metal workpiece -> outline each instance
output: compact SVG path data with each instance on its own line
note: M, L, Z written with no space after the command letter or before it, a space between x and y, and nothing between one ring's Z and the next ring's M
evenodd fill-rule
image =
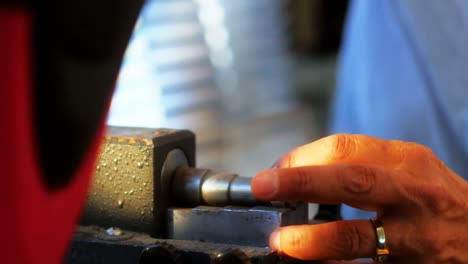
M202 201L201 191L200 187L205 177L210 170L206 169L202 169L185 167L178 168L173 176L171 186L172 199L174 200L174 203L179 205L194 206L199 205L200 201Z
M87 201L81 225L96 225L106 228L115 227L149 234L156 237L164 236L165 214L171 202L169 198L171 175L178 166L195 166L195 135L189 131L181 130L110 127L102 145L91 189L88 194Z
M251 184L252 178L250 177L235 177L231 183L229 191L229 200L232 201L232 204L247 205L255 205L264 202L259 202L253 195L251 188Z
M308 220L307 204L298 204L293 208L284 207L282 208L267 206L246 207L236 206L216 207L208 206L200 206L193 208L170 208L167 215L168 238L174 239L202 241L261 247L267 247L270 234L278 227L290 225L307 224Z
M261 203L252 195L250 184L252 178L238 176L237 174L224 172L217 172L207 169L192 168L186 167L182 167L177 170L173 176L172 183L172 196L177 205L195 206L200 205L222 206L231 205L255 206Z
M207 169L195 168L195 135L189 131L181 130L128 128L114 127L109 129L103 142L96 167L93 184L87 198L87 203L80 227L75 236L66 263L138 263L142 264L151 263L236 263L255 264L282 263L278 256L267 247L270 234L278 227L296 224L306 224L308 220L307 204L268 203L257 201L251 193L251 178L243 177L233 173L217 172Z
M147 234L122 230L122 239L116 239L108 235L105 229L95 226L87 226L78 228L71 244L69 253L66 257L65 262L69 264L106 264L110 263L129 264L164 263L201 264L211 264L215 263L226 264L234 263L271 264L281 263L277 254L268 248L262 247L236 246L224 244L196 241L161 239L153 238Z

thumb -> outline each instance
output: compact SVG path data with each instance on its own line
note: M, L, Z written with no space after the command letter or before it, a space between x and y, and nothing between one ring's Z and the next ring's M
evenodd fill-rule
M375 254L375 247L376 239L372 224L366 220L355 220L351 221L339 221L322 224L310 225L303 225L282 227L274 231L270 237L270 247L279 252L298 259L307 260L335 260L352 259L370 257Z

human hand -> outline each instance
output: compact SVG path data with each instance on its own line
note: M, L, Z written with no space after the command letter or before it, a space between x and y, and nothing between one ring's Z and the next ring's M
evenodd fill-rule
M389 263L429 264L434 263L468 263L468 186L464 179L453 172L426 147L413 143L386 140L360 135L346 135L342 134L327 137L293 150L282 157L273 169L260 172L252 179L252 191L257 198L263 200L300 201L327 204L345 203L356 208L376 212L385 230L386 244L390 252ZM270 237L270 247L294 258L308 260L347 260L375 256L377 243L375 229L369 220L351 220L312 225L290 226L277 229ZM351 263L344 261L338 261L332 263Z

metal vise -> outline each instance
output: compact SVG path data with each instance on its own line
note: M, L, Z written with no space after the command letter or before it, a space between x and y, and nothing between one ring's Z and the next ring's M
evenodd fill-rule
M276 263L268 247L269 234L277 227L294 224L303 224L308 223L307 204L274 204L257 201L252 195L250 188L250 178L242 177L232 173L219 173L195 167L195 135L189 131L184 130L128 128L112 127L108 131L103 144L81 225L75 236L68 259L69 263L147 263L157 260L161 261L163 255L168 255L170 261L157 263L213 263L215 259L234 258L239 262L214 262L218 263ZM187 256L184 261L177 260L175 252L181 252ZM156 254L156 247L164 254Z

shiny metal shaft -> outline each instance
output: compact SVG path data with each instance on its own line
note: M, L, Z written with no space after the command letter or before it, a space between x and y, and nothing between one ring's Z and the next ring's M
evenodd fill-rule
M217 172L207 169L192 168L186 167L182 167L177 169L172 178L172 197L178 204L189 205L211 205L215 206L236 205L256 205L260 203L252 194L250 184L252 178L245 177L241 177L233 173Z

